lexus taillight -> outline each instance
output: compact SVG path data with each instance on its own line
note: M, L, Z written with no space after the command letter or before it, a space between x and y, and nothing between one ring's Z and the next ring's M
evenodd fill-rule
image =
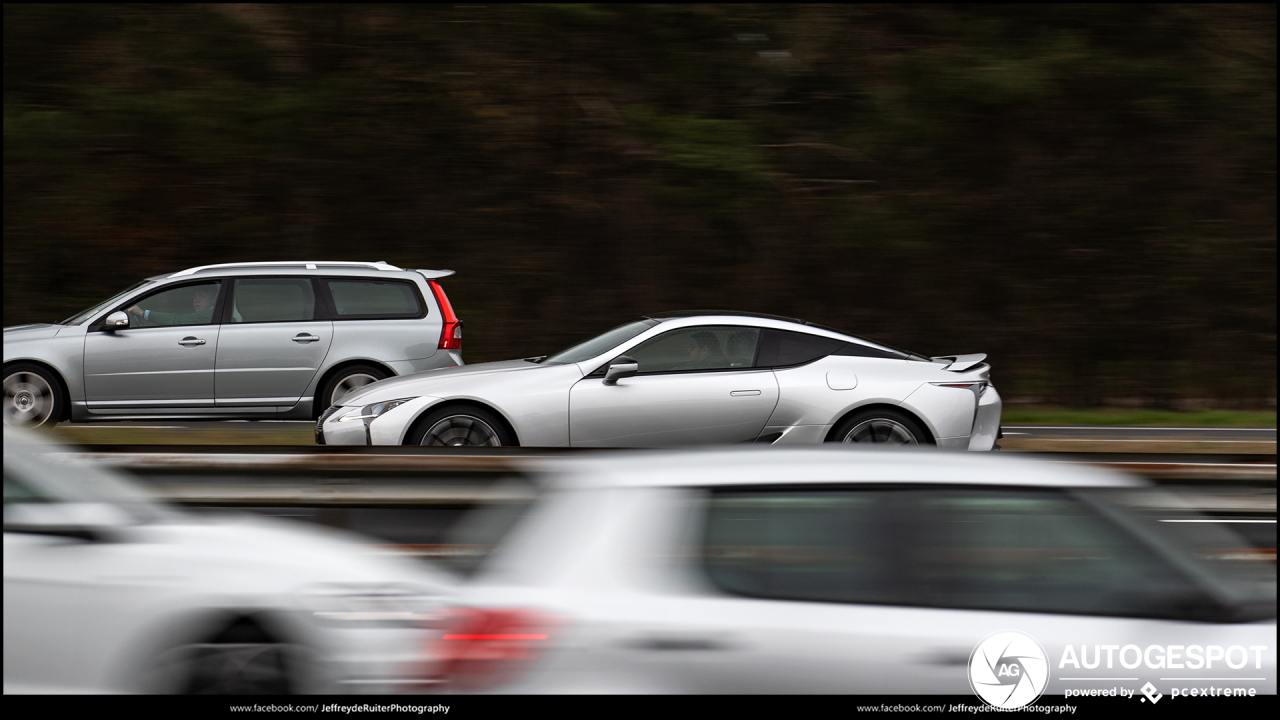
M462 350L462 321L456 316L444 291L438 282L428 281L443 317L443 324L438 346L439 349L452 350Z
M975 398L980 398L988 384L986 381L957 381L955 382L933 382L929 384L941 387L961 389L967 389L974 393Z
M460 608L448 611L440 626L441 634L432 644L437 689L469 691L488 689L513 680L528 671L549 643L557 623L544 614L528 610Z

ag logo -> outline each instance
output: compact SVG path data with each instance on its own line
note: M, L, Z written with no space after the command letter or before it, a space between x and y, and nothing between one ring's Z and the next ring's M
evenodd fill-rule
M1048 663L1046 653L1036 640L1025 634L1015 631L1000 631L986 637L975 647L969 662L969 676L971 687L976 695L992 706L1003 709L1016 709L1035 701L1042 693L1048 681Z

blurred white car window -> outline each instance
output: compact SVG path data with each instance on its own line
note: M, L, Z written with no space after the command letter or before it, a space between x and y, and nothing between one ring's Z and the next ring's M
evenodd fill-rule
M1221 609L1179 561L1176 549L1152 544L1073 494L1064 491L1010 488L722 488L708 494L701 564L708 580L722 592L751 597L791 600L1202 620ZM1274 566L1270 567L1271 602L1274 607ZM1241 542L1218 537L1219 544Z

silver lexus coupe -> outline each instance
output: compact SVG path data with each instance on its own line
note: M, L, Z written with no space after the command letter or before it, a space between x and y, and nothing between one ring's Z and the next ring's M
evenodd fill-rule
M690 312L647 317L615 328L554 355L436 370L380 381L353 392L324 412L316 426L317 443L333 445L540 446L567 447L664 447L699 444L756 443L794 445L829 442L884 445L935 445L941 448L986 451L996 448L1002 404L982 354L926 358L797 320L739 313Z

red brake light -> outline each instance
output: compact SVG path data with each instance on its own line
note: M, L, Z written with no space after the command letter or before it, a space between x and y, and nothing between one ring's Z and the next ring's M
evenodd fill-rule
M442 287L435 281L428 281L437 302L441 309L443 318L442 331L437 349L456 350L462 350L462 321L456 316Z
M542 614L526 610L466 608L450 610L443 624L441 637L434 642L432 655L437 662L438 678L447 690L476 690L490 688L512 680L527 670L551 637L550 632L556 623Z

